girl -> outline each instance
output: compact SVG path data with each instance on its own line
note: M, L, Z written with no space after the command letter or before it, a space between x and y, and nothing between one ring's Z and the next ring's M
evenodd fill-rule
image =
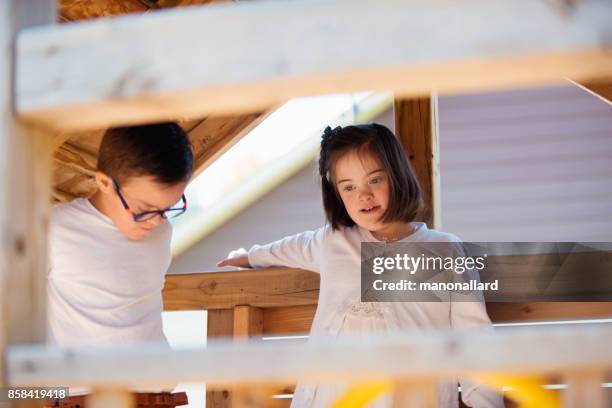
M488 327L492 325L481 302L375 302L367 303L361 302L361 242L457 242L458 238L450 234L428 229L424 223L414 221L421 204L420 188L398 140L388 128L378 124L368 124L334 129L326 128L322 138L319 166L327 225L315 231L307 231L261 246L255 245L244 255L229 258L219 262L217 266L254 267L285 266L306 269L320 273L320 292L318 306L310 334L311 338L349 333L377 334L397 330ZM337 385L320 385L316 386L298 386L291 407L328 407L340 396L345 388ZM463 401L468 405L475 407L503 407L502 396L493 391L461 380ZM457 382L440 385L438 394L440 407L458 407ZM391 407L390 398L382 398L375 403L376 407Z

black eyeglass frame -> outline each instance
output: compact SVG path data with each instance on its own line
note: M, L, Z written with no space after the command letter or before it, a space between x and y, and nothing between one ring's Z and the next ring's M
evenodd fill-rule
M165 219L167 218L173 218L181 215L185 213L187 209L187 202L185 194L182 194L181 198L182 200L182 207L169 208L162 210L157 210L147 211L139 213L134 213L130 208L122 194L119 185L113 178L112 182L115 190L125 210L129 212L132 216L135 222L144 222L154 218L156 214ZM170 213L170 217L166 215Z

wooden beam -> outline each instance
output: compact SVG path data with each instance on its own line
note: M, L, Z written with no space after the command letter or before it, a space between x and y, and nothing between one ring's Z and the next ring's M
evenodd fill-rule
M602 100L602 101L612 105L612 79L609 78L607 79L591 81L583 81L579 83L574 81L570 81L579 87Z
M309 334L316 310L317 305L301 305L299 306L292 306L268 308L263 309L263 334L267 336L292 335L304 335Z
M608 341L612 336L612 325L585 325L579 327L511 328L496 332L484 331L458 332L458 330L405 333L395 333L382 337L339 337L301 343L258 342L211 344L204 350L170 350L161 346L118 346L111 349L96 349L90 348L63 350L40 346L15 347L9 350L8 359L12 382L19 386L87 386L95 385L99 387L136 386L144 387L166 385L176 380L176 373L180 373L180 380L186 382L205 382L211 386L257 383L285 383L297 381L324 382L351 381L398 378L409 380L427 378L446 379L454 377L472 377L487 373L528 374L569 374L587 370L599 373L612 368L612 350ZM120 361L122 370L116 369Z
M97 166L97 153L104 131L97 130L93 132L87 132L69 137L65 134L56 135L53 143L57 145L54 151L54 186L53 197L56 201L63 202L68 201L76 197L87 197L93 195L97 188L94 177ZM275 109L271 109L266 111L232 116L216 116L198 120L194 125L193 121L182 123L194 147L195 168L194 177L202 171L269 115Z
M567 13L560 13L546 2L525 0L510 3L475 0L467 4L450 0L424 2L396 0L336 0L309 4L307 8L300 2L250 2L238 5L213 5L199 8L163 11L147 15L96 20L44 30L26 30L18 38L17 112L28 120L63 129L87 129L188 117L256 111L298 96L369 90L394 90L398 96L428 95L432 92L462 92L553 83L568 77L581 81L608 76L612 68L612 55L601 40L612 36L612 4L605 0L579 2ZM453 22L431 34L431 28L444 20Z
M215 3L225 3L231 0L156 0L156 6L160 8L181 7L194 6L210 4Z
M53 23L55 19L55 3L49 0L9 0L0 2L0 114L2 118L0 122L0 387L7 385L6 349L9 344L43 343L46 339L46 228L50 201L49 197L50 189L51 139L50 134L40 129L26 126L15 118L13 113L14 103L13 92L15 60L13 41L18 30L30 26ZM10 403L10 407L32 407L32 403Z
M612 302L493 302L487 304L487 311L493 323L525 323L559 321L589 320L596 319L612 319ZM305 335L309 333L316 310L316 305L305 305L301 306L276 307L263 309L264 322L263 327L263 335L268 336L295 335Z
M250 339L259 339L262 337L263 329L263 312L261 308L259 308L247 305L239 305L234 308L234 340L241 342Z
M263 329L263 309L247 305L239 305L234 308L234 341L237 343L244 343L253 340L261 340ZM256 388L252 387L237 386L232 389L232 408L266 407L265 400L270 398L269 391L269 387L260 385Z
M233 335L234 323L234 309L222 309L220 310L209 310L207 314L207 337L208 341L213 341L222 338L230 339ZM231 408L232 404L232 397L230 389L226 388L211 390L207 389L206 394L206 407L211 408Z
M54 188L51 193L51 196L54 203L66 202L71 201L78 197L57 188Z
M318 299L319 275L313 272L288 268L269 268L261 269L176 275L168 275L163 292L166 310L197 310L226 309L245 304L265 308L315 305ZM551 272L556 273L561 266L553 259L560 256L544 254L539 256L527 255L488 257L488 268L497 276L506 276L511 278L505 285L505 290L510 294L516 292L517 300L521 297L542 298L538 287L542 284L552 284L547 279ZM608 302L584 302L584 296L578 293L568 300L577 307L560 309L539 307L535 309L523 306L515 306L503 320L509 320L508 316L531 316L531 320L549 316L553 319L559 309L559 318L588 317L591 311L593 318L604 317L608 314ZM566 279L566 275L576 269L564 266L557 276ZM585 275L597 282L603 278L599 275L607 271L601 270L594 275ZM596 288L585 288L590 294L602 295ZM578 252L570 255L579 261L585 258ZM536 281L532 278L535 274L544 276ZM541 304L561 304L558 302L542 302ZM603 253L600 257L610 256ZM566 281L562 280L563 284L568 285ZM506 303L510 305L520 303Z
M53 156L55 164L67 168L94 179L97 165L97 158L89 153L84 151L69 143L65 143L54 151Z
M406 99L396 99L394 104L395 126L396 134L404 147L412 168L422 189L424 206L417 219L426 223L429 228L440 229L441 225L439 161L438 122L438 103L437 96L433 95L429 97Z
M216 160L259 124L273 112L278 108L274 107L265 111L232 116L217 116L207 117L188 133L194 147L195 165L194 178L198 175L206 168Z
M239 305L249 305L261 308L283 306L315 304L318 300L319 276L313 272L287 268L270 268L264 269L227 272L216 272L200 274L172 275L167 275L165 287L163 291L165 310L194 310L229 309Z
M487 304L487 311L493 322L498 323L529 322L560 321L600 319L612 319L612 302L491 302Z
M309 332L316 309L319 288L318 275L312 272L293 269L274 268L231 272L220 272L180 275L169 275L163 292L165 310L203 310L228 309L247 304L263 308L263 334L268 335L295 334L305 334ZM492 321L497 323L569 320L606 319L612 318L612 302L493 302L486 305ZM508 268L517 268L511 263L506 263Z
M579 408L583 407L596 408L609 408L612 401L609 400L609 396L601 386L605 376L600 372L592 372L588 371L573 373L566 378L568 388L564 393L564 407L571 408Z
M108 17L131 13L141 13L150 9L140 0L123 0L119 1L113 0L98 0L94 1L72 0L58 0L59 12L62 21L71 21L104 17Z

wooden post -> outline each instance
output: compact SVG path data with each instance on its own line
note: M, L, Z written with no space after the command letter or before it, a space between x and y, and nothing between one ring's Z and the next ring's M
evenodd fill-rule
M106 408L110 407L117 408L131 408L135 405L134 396L126 389L94 389L92 393L87 398L87 408Z
M582 407L597 408L609 407L604 390L601 385L604 375L599 372L573 372L567 375L566 380L568 387L564 392L564 406L568 408L578 408Z
M235 341L243 342L253 338L261 338L263 331L263 311L261 308L244 305L234 307L234 335Z
M207 335L210 340L216 337L234 337L234 341L244 342L251 338L261 338L263 331L263 309L246 305L240 305L230 309L208 310L208 330ZM251 393L243 388L232 391L228 389L209 391L206 394L206 408L227 408L251 405Z
M219 309L217 310L209 310L207 313L207 339L212 340L219 337L233 337L234 319L234 313L233 309ZM206 391L206 408L230 408L232 405L232 396L229 389L224 389L220 390Z
M437 229L441 228L440 204L439 158L438 149L438 106L436 94L428 97L409 99L396 99L394 106L396 134L404 147L413 170L418 178L423 194L424 207L418 219L427 223L428 227Z
M396 385L396 389L393 396L393 406L397 408L406 407L412 407L433 408L438 407L437 396L437 390L434 381L404 382L400 382Z
M55 19L55 0L5 0L0 3L0 40L2 56L0 62L0 270L0 386L7 384L7 374L5 365L6 347L11 344L44 342L46 325L46 233L47 215L50 204L51 137L43 131L29 127L17 121L13 114L14 103L13 90L15 79L14 37L18 30L25 27L53 23ZM33 406L26 403L13 406Z
M234 308L234 341L240 343L248 342L251 339L261 339L263 331L263 309L247 305L239 305ZM269 387L259 385L256 387L242 386L234 388L232 399L233 408L261 408L268 407L267 400L272 396L268 394Z

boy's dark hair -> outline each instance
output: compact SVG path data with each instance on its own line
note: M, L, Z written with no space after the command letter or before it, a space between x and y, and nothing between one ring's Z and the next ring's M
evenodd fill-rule
M381 221L386 222L401 221L408 222L413 221L422 205L422 194L417 180L406 157L403 147L393 133L385 126L374 123L370 124L331 128L327 127L322 137L319 161L319 173L321 177L323 203L327 220L334 230L342 226L351 227L356 224L350 217L343 203L333 180L334 165L340 157L351 151L356 151L360 154L371 153L379 159L389 177L390 189L389 206L382 216Z
M186 134L179 125L173 122L155 124L112 128L107 130L102 140L98 154L97 169L115 180L120 184L124 182L131 177L144 176L152 176L158 183L171 184L188 181L193 172L194 162L190 140Z

